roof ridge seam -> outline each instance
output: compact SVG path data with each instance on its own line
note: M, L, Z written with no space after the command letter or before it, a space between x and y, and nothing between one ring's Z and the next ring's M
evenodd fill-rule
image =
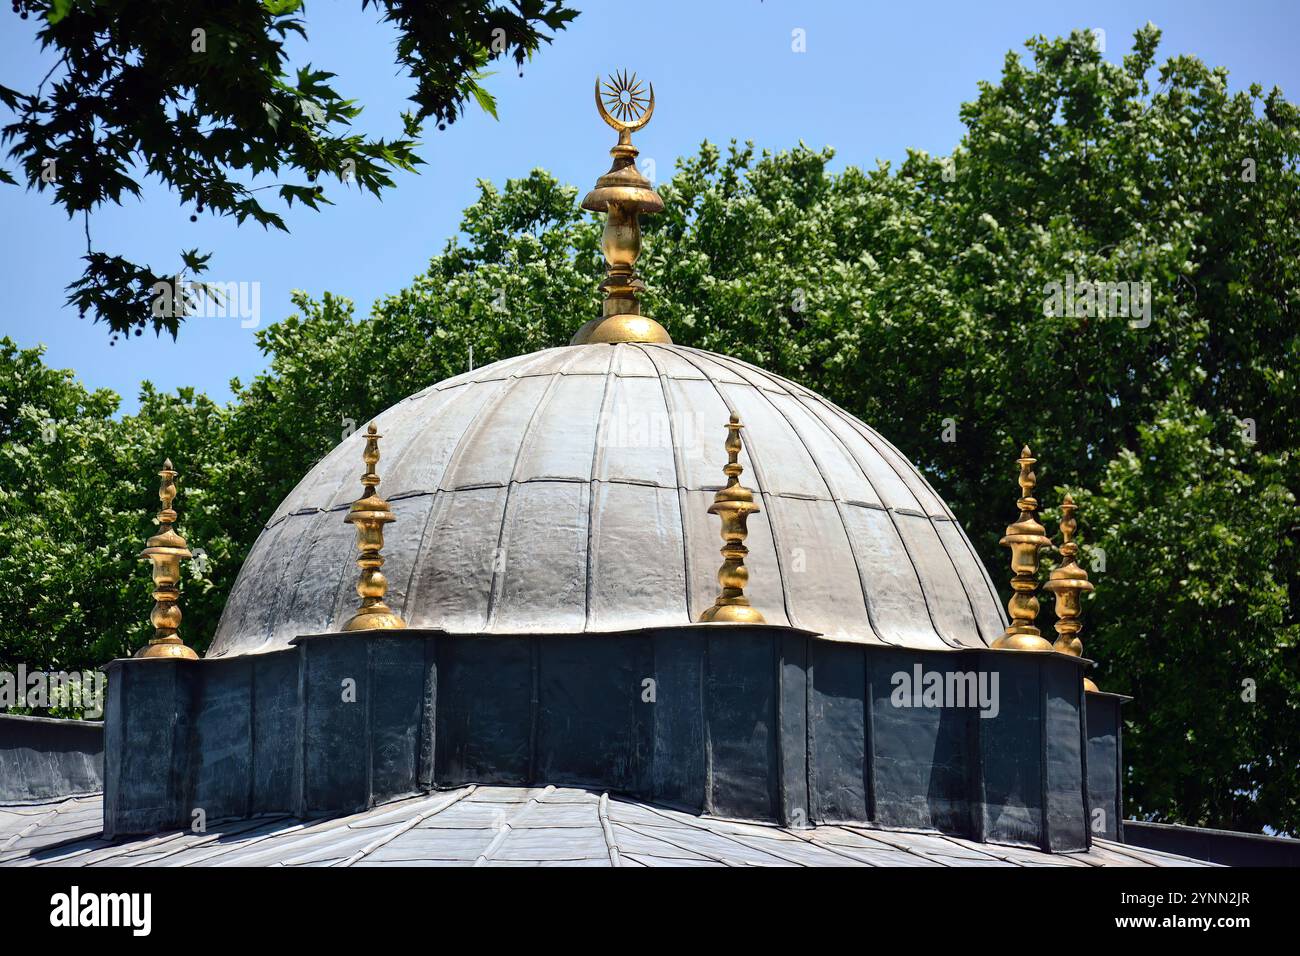
M339 867L350 867L383 846L412 829L431 817L439 813L475 792L477 785L471 783L466 789L441 802L418 813L388 833L375 839L347 858L334 864Z
M865 857L851 852L851 848L840 847L816 838L816 830L821 829L831 829L831 827L820 828L814 825L810 831L791 828L783 828L783 830L819 849L826 851L832 854L844 857L874 868L878 866ZM860 849L872 849L868 847Z
M610 824L608 813L609 795L607 791L602 793L598 805L598 815L612 867L617 868L621 867L620 856L620 850Z
M0 848L0 852L5 851L22 839L46 824L46 822L56 819L68 803L75 802L75 798L69 798L61 802L46 813L42 814L34 821L11 836Z
M489 844L478 856L473 863L474 867L486 866L496 852L509 836L514 829L509 820L503 820L498 833ZM532 796L513 815L513 820L520 821L537 805L541 803L556 790L555 785L547 785L540 794Z
M505 498L502 505L502 513L494 555L492 576L488 586L486 619L486 626L491 628L500 606L500 596L498 590L498 581L504 589L504 572L498 569L499 562L495 558L506 553L506 544L511 512L512 493L518 482L516 476L525 453L531 443L534 424L553 398L560 376L554 373L575 364L582 357L580 353L566 357L559 368L554 370L528 416L527 424L523 427L510 470L510 480L505 486Z
M223 830L205 836L192 842L177 846L155 857L150 858L147 862L154 863L160 860L215 843L231 835L232 830ZM288 814L272 815L269 821L263 816L248 818L252 822L249 826L232 831L235 835L252 830L271 822L292 819ZM296 828L305 828L308 824L300 823L283 830L270 832L257 837L247 838L244 842L245 847L284 833L292 832ZM196 862L201 863L230 851L230 847L224 847ZM168 836L165 842L175 839L183 839L186 835L183 830ZM100 857L97 862L124 854L114 853ZM141 847L132 847L127 853L136 851Z

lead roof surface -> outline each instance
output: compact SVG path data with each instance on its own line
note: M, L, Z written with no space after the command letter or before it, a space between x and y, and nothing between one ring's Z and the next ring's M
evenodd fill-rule
M688 624L712 603L717 591L719 520L706 512L723 480L725 422L733 410L745 422L742 481L758 491L762 510L749 520L749 596L770 623L798 626L840 640L930 649L985 646L1004 629L1002 610L986 571L951 512L918 471L884 437L825 399L792 382L722 355L677 346L626 344L559 347L506 360L439 383L400 402L375 418L381 432L380 488L398 519L386 529L387 602L412 625L471 634L595 633ZM278 650L300 635L334 630L351 614L355 600L355 531L342 520L348 505L360 494L362 428L326 456L280 505L254 545L230 596L208 657Z
M101 837L102 799L99 795L33 805L0 807L0 866L633 866L902 866L947 867L1022 866L1206 866L1202 861L1098 839L1087 853L1056 853L976 842L940 834L853 826L823 826L801 829L700 816L592 791L555 788L468 787L393 801L359 813L307 820L278 815L214 823L206 833L168 832L154 836L107 840Z

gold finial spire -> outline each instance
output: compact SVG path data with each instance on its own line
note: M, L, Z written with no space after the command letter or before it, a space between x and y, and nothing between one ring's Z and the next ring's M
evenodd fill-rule
M1044 589L1054 593L1057 637L1053 647L1056 651L1082 657L1083 648L1079 635L1083 627L1080 620L1082 594L1096 590L1089 580L1086 570L1077 563L1079 548L1074 539L1078 524L1074 516L1077 506L1069 494L1063 500L1060 524L1062 543L1060 549L1061 561L1058 567L1052 570ZM1095 691L1099 690L1092 680L1084 677L1084 690Z
M1041 651L1052 650L1052 645L1043 638L1034 623L1039 610L1039 603L1036 596L1038 561L1040 549L1050 544L1043 527L1034 517L1039 502L1031 495L1037 480L1032 468L1035 461L1027 444L1021 450L1019 482L1022 497L1017 502L1020 512L1018 520L1006 528L1006 534L999 543L1010 548L1013 594L1007 607L1011 621L1004 633L992 643L993 648Z
M368 427L363 455L366 471L362 477L362 497L354 502L344 521L355 525L359 552L357 563L361 571L356 590L362 600L359 609L343 627L343 631L375 629L398 629L407 627L404 620L383 602L388 581L380 569L384 562L381 552L384 543L383 525L396 520L389 505L375 490L381 481L375 469L380 457L378 441L381 437L373 421Z
M758 624L766 623L762 614L752 607L743 592L748 579L744 558L748 552L743 542L747 536L747 518L761 509L754 503L753 491L739 484L739 477L744 470L737 460L742 447L740 431L743 427L737 415L732 413L728 426L728 437L725 445L729 459L723 470L728 478L726 486L718 491L708 513L721 516L721 533L724 543L721 549L724 560L717 575L721 590L713 605L700 616L700 622L724 622Z
M166 459L160 472L159 499L163 505L155 520L159 527L158 533L150 537L139 558L151 561L155 605L149 618L155 629L154 637L133 656L144 659L174 658L198 660L198 654L183 643L178 633L182 615L179 605L180 560L192 557L185 540L172 528L178 516L172 505L177 493L175 482L178 473L174 470L170 459Z
M600 116L619 133L618 143L609 150L614 159L610 170L597 181L596 188L583 199L582 208L595 212L605 212L607 217L602 239L602 249L608 272L600 285L605 297L601 316L582 325L569 344L632 342L672 343L669 335L658 322L642 315L638 294L645 286L633 268L641 250L640 214L660 212L664 203L637 169L634 161L639 151L631 144L631 133L643 128L653 115L655 103L653 85L640 82L635 75L623 71L610 76L603 89L597 77L594 96Z

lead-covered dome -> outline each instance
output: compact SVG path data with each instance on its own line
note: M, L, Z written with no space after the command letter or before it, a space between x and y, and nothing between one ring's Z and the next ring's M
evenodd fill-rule
M568 346L508 359L431 386L376 416L383 438L380 489L397 518L386 533L387 603L411 625L469 634L579 634L687 624L712 604L717 592L719 521L707 511L723 477L725 424L733 410L745 422L742 482L759 492L762 511L749 520L748 596L770 624L791 624L840 640L936 649L987 645L1004 629L999 602L981 562L950 511L916 469L875 431L813 392L733 358L668 344L623 343ZM280 650L298 635L337 630L357 606L355 531L342 520L360 488L362 432L330 452L280 505L253 546L230 595L208 657Z

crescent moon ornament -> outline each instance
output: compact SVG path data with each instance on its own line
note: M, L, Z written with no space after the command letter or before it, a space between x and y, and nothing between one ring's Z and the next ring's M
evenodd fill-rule
M632 143L631 134L647 125L656 107L653 84L639 80L636 74L622 69L602 81L598 75L593 92L599 116L618 133L618 142L608 150L613 159L610 170L598 179L595 188L584 197L581 205L584 210L606 214L601 246L607 272L599 287L604 296L600 317L590 320L576 332L570 344L633 342L671 343L671 337L657 321L641 314L640 295L645 285L634 269L642 246L640 216L663 210L663 201L635 164L639 151Z
M595 85L595 101L602 119L622 136L643 128L654 114L655 97L652 83L647 84L638 80L634 72L629 79L626 70L610 75L602 90L602 82L598 76Z

